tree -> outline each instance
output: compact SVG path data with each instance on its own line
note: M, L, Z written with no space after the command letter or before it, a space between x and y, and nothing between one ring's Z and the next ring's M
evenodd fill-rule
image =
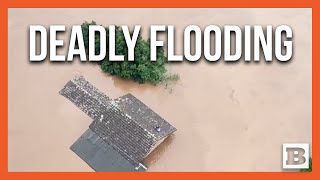
M128 61L128 51L124 36L121 28L116 26L115 39L115 50L117 55L124 55L124 61L119 62L109 61L109 43L108 45L109 31L106 27L106 35L107 41L106 57L99 64L103 72L109 73L111 75L118 76L127 79L131 79L140 83L150 82L154 84L157 84L166 80L177 80L179 76L175 75L170 76L166 74L167 72L166 68L167 58L165 55L163 48L157 48L157 61L150 61L150 41L145 40L139 35L136 43L135 50L135 61ZM89 46L89 26L97 24L93 21L90 23L86 22L82 24L82 29L86 51L88 52ZM99 34L95 34L95 53L100 55L100 38Z

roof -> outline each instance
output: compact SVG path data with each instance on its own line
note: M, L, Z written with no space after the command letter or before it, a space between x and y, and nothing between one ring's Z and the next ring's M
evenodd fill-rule
M118 149L119 153L120 153L124 156L129 159L134 159L140 161L142 161L145 156L149 153L153 146L156 142L154 138L151 133L145 130L131 119L123 114L118 110L116 108L112 108L107 112L103 114L104 118L100 120L95 120L90 124L89 128L95 132L106 141Z
M68 82L60 92L60 94L67 98L90 117L94 120L90 125L89 130L93 133L119 154L125 159L137 167L140 166L140 162L146 157L159 141L175 131L177 130L143 103L131 94L125 95L113 100L98 90L81 76L78 76ZM89 160L88 159L80 156L81 153L74 151L83 159ZM82 137L80 137L78 141L83 142Z
M112 146L107 143L94 132L92 130L88 129L71 147L70 149L74 152L93 169L98 172L102 172L111 171L115 172L120 171L118 172L129 171L144 171L147 169L141 163L129 161L120 154Z
M166 121L151 109L138 99L131 94L129 93L114 100L120 110L132 118L135 122L136 123L147 131L150 132L155 139L156 141L161 139L171 133L177 130L176 129L175 127L174 127Z
M94 119L100 118L101 112L99 112L103 110L106 109L101 107L105 107L110 105L109 104L111 99L93 86L87 81L85 80L83 76L76 76L76 77L69 81L59 93L68 99L72 102L80 109L93 119Z

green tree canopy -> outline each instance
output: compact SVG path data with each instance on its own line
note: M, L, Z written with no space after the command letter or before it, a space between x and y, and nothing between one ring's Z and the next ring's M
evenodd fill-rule
M121 28L116 26L115 39L115 50L117 55L124 55L124 61L119 62L109 61L109 40L108 42L109 35L109 31L106 27L106 44L106 57L99 64L103 72L109 73L111 75L118 76L127 79L131 79L140 83L150 82L154 84L157 84L167 79L178 79L177 75L170 76L166 75L167 71L166 68L167 58L165 55L163 48L157 48L157 61L150 61L150 41L145 40L139 35L136 43L135 50L135 54L134 61L128 61L128 51L124 36ZM82 29L85 47L87 52L89 48L89 26L97 24L93 21L90 23L86 22L82 24ZM100 55L100 35L96 33L95 38L95 53Z

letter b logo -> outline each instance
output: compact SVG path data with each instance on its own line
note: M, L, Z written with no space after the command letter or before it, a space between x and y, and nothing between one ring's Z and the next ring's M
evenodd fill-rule
M309 144L283 144L283 169L308 169L309 167Z

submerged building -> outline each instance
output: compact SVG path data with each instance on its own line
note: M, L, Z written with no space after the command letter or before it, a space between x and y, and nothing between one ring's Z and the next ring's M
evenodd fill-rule
M71 146L71 150L77 154L82 159L92 168L96 171L145 171L147 168L143 163L144 158L166 138L176 130L175 128L131 94L127 94L118 98L113 100L101 92L93 86L81 76L77 76L68 82L59 93L68 99L90 117L93 121L88 128L75 143Z

